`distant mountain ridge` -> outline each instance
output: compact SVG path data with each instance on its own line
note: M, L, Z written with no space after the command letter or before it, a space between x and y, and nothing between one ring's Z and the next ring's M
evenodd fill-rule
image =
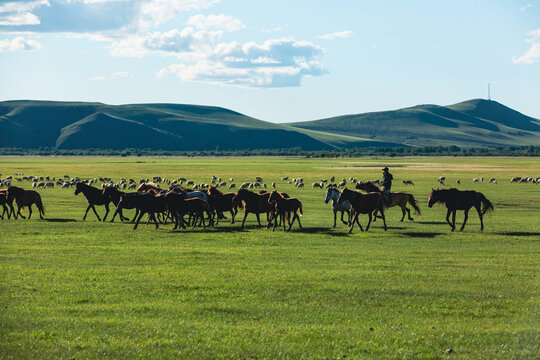
M478 99L474 99L448 106L430 105L419 105L403 109L342 116L312 121L292 123L287 125L299 128L369 138L374 140L398 142L407 145L426 146L433 145L486 146L540 145L540 120L522 114L495 101Z
M304 150L325 150L343 148L443 145L478 146L540 145L540 121L524 115L497 102L476 99L448 106L420 105L399 110L340 116L327 119L286 124L277 124L256 119L228 109L208 106L173 104L144 104L110 105L101 103L40 101L22 100L0 102L0 147L12 147L33 149L44 147L63 149L108 149L119 150L128 148L158 150L195 151L200 150L242 150L300 148Z

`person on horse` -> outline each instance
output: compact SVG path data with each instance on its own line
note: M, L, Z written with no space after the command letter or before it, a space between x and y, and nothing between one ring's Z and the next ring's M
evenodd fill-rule
M386 167L382 169L383 173L383 177L381 185L382 185L382 189L381 190L385 203L390 203L392 200L391 188L392 184L393 176L389 173L389 169L390 168Z

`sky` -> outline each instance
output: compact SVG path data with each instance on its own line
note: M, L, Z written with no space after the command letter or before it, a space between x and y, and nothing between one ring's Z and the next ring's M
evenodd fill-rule
M341 115L394 109L423 104L447 105L474 98L487 98L487 85L491 83L491 98L530 116L540 118L540 0L462 0L400 0L374 1L352 0L132 0L0 0L0 101L21 99L101 102L109 104L147 103L174 103L222 106L265 121L284 122L312 120Z

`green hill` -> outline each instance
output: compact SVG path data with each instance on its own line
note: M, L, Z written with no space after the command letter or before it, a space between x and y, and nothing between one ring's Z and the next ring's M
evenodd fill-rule
M421 105L400 110L351 115L313 121L288 124L276 124L252 118L234 111L218 107L175 104L144 104L110 105L98 103L37 101L0 101L0 147L35 148L45 147L61 149L110 149L119 150L127 148L188 151L221 149L233 150L300 148L304 150L321 150L345 148L441 145L480 146L540 144L540 121L533 119L493 101L472 100L449 106Z
M448 106L428 105L420 105L404 109L342 116L319 120L287 124L292 127L330 133L361 137L381 141L396 142L409 145L424 146L434 145L485 146L540 145L540 121L522 114L495 101L475 99Z

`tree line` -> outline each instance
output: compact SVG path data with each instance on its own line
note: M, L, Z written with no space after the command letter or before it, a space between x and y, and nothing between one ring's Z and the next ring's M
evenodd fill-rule
M31 149L7 147L0 148L0 155L35 156L150 156L171 156L194 157L225 156L299 156L311 158L335 158L369 156L387 156L391 157L408 156L540 156L540 146L529 145L525 146L494 147L490 148L486 147L431 146L419 147L373 147L309 151L303 150L299 147L283 149L257 149L235 150L222 150L218 149L210 150L180 151L129 148L120 150L108 149L59 149L52 147L43 147Z

